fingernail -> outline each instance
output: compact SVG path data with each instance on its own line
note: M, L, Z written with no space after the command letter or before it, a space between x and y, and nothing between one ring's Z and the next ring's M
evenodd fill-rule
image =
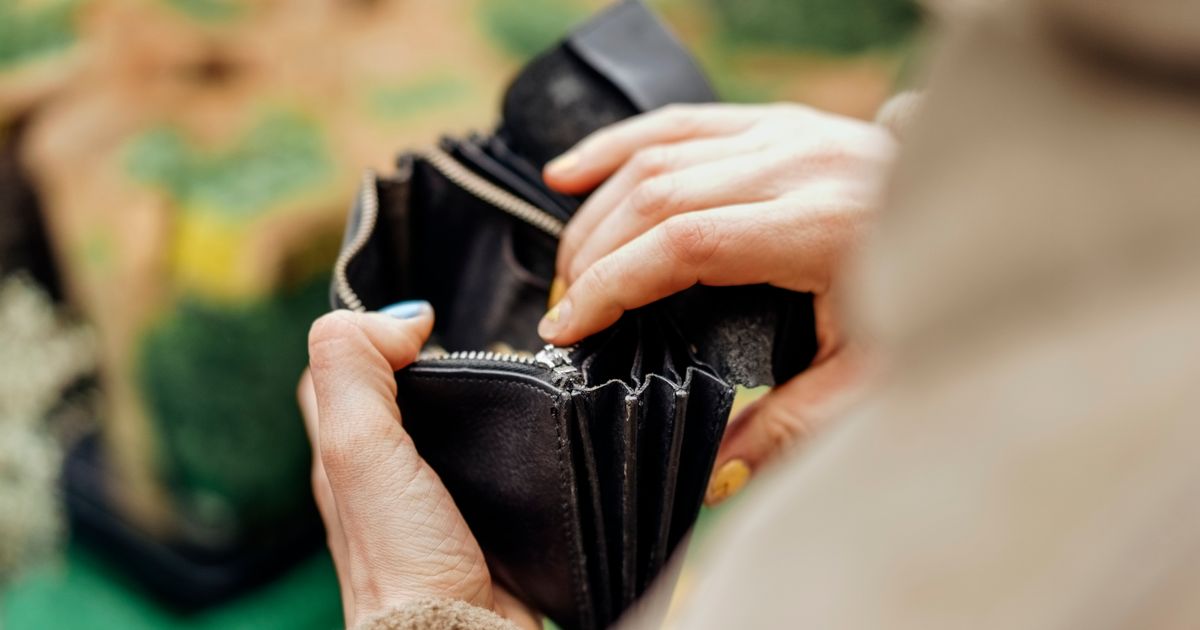
M553 308L561 300L566 291L567 286L564 280L560 276L556 276L551 285L549 294L547 308Z
M564 175L576 167L579 161L579 154L573 151L570 151L549 162L546 166L546 173L558 176Z
M569 320L570 310L570 304L569 300L564 299L560 301L545 314L538 326L538 333L545 340L550 341L565 329Z
M732 496L742 489L750 478L751 470L745 461L741 459L732 459L721 466L713 473L706 491L704 502L710 506L716 505Z
M397 319L412 319L432 312L432 307L427 301L421 300L411 300L399 302L383 308L379 312Z

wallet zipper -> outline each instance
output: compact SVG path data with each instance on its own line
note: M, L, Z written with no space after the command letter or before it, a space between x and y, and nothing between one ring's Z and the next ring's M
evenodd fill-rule
M379 202L375 171L367 169L364 173L359 196L361 210L359 224L352 240L337 257L334 268L336 288L339 297L349 309L359 312L366 311L357 293L350 287L347 275L348 264L365 247L376 225L379 209Z
M525 222L558 240L564 227L564 222L558 218L508 191L472 171L446 152L438 148L428 148L417 153L445 177L472 195Z
M468 169L446 152L437 148L428 148L416 153L441 174L470 194L512 216L558 239L564 227L564 221L511 193ZM374 171L368 170L364 174L360 192L361 213L358 228L351 242L338 256L334 271L339 298L352 310L365 311L361 300L350 286L347 276L348 263L365 247L375 227L379 211L379 200Z
M430 148L416 153L448 179L479 199L558 239L565 224L561 220L505 190L469 170L446 152L436 148ZM349 284L347 273L349 263L366 246L377 222L380 206L374 170L364 172L360 195L360 220L354 237L337 258L334 269L336 288L339 297L349 309L359 312L366 311L361 299ZM457 360L495 362L542 367L550 370L556 385L568 384L583 385L582 373L570 362L570 349L547 345L533 356L491 351L428 352L421 355L418 361Z
M571 361L570 354L571 349L551 345L547 345L533 355L486 351L462 351L448 352L440 350L424 353L418 358L418 362L463 361L496 362L549 369L552 375L552 381L557 385L571 385L580 386L584 384L582 373Z

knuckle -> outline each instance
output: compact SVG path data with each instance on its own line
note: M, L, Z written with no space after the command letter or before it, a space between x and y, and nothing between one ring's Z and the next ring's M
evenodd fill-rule
M588 263L580 257L577 256L570 261L567 270L567 278L570 282L574 282L584 276L584 274L588 271L589 267Z
M570 272L572 268L574 260L579 252L583 243L583 235L579 233L579 229L572 229L571 224L568 223L561 236L556 257L556 269L560 271L565 271ZM568 274L569 279L573 280L576 276Z
M802 413L787 405L775 404L764 410L760 422L760 429L765 443L772 453L790 449L793 445L806 441L812 430L812 421Z
M657 146L637 151L631 159L631 167L636 174L644 178L656 175L670 170L673 162L673 151L665 147Z
M309 329L308 344L310 363L317 372L334 364L338 361L347 346L357 346L363 341L364 334L351 312L343 310L339 310L324 315L317 319Z
M697 113L697 109L694 105L677 103L665 105L659 112L665 124L670 126L677 131L686 135L696 129L699 123Z
M310 477L310 481L312 488L313 496L319 510L324 514L331 512L334 504L333 502L332 491L328 479L324 470L319 466L313 465Z
M575 246L580 237L578 233L578 229L574 223L568 222L562 230L559 240L558 255L562 256L566 253L567 249Z
M612 295L615 285L616 272L611 257L606 257L593 264L583 273L582 280L586 293L605 302Z
M813 165L825 171L845 170L854 167L859 161L858 156L848 147L838 144L833 144L825 146L813 155Z
M660 245L669 258L689 267L701 266L710 260L718 250L720 240L717 228L711 220L693 215L681 215L670 218L661 224Z
M853 155L846 147L834 142L822 141L792 152L783 162L786 167L796 169L825 171L835 169L853 162Z
M676 202L677 194L677 187L670 176L659 176L643 182L634 188L629 197L629 207L635 215L646 217L655 217L670 213Z
M376 436L368 435L363 431L348 427L337 427L323 428L318 446L318 450L327 478L344 475L349 471L354 469L355 463L360 460L362 453L369 449L372 443L376 441Z
M319 502L327 484L328 483L324 472L320 466L314 464L310 469L310 483L313 490L314 496Z

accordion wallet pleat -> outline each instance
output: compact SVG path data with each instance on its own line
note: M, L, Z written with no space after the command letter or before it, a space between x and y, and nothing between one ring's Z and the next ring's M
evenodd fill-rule
M579 493L580 522L584 551L583 572L590 590L594 623L601 626L606 625L612 618L613 613L610 580L610 554L617 551L611 548L609 542L603 488L607 471L597 461L597 454L604 451L606 445L602 442L593 442L593 429L598 426L603 418L594 416L593 398L575 393L570 396L573 421L570 427Z
M632 565L635 546L630 538L629 525L635 518L631 503L635 470L632 448L634 438L631 420L627 414L627 398L637 399L626 384L619 381L609 381L580 398L586 401L583 406L589 410L590 428L599 478L600 497L604 512L603 521L608 563L609 582L605 587L608 592L614 616L626 605L627 562Z
M650 375L641 400L641 423L638 480L639 511L642 517L639 522L639 555L636 576L636 592L642 592L661 569L668 554L666 542L673 512L675 481L678 472L679 450L682 444L681 411L686 408L686 391L659 375Z
M624 315L615 325L571 348L543 347L536 330L547 303L560 230L583 200L550 190L540 178L541 166L599 127L667 103L712 101L716 98L692 58L640 2L622 1L528 64L506 91L496 132L443 139L436 146L399 155L394 173L367 174L351 211L330 297L334 307L369 311L410 298L430 301L437 315L433 335L418 361L395 375L403 423L421 455L439 475L481 545L494 578L562 628L602 628L614 623L662 573L696 519L733 399L733 386L780 383L808 365L816 349L810 296L768 287L696 287Z
M676 479L674 509L667 544L668 549L675 550L699 514L708 481L733 401L733 390L728 384L706 372L689 367L684 387L688 394L688 405L683 417L683 431L679 469Z
M422 457L436 470L487 554L493 575L525 601L537 602L541 611L570 627L590 626L592 617L592 587L585 572L588 558L583 524L589 520L581 512L580 485L578 470L587 466L579 463L574 415L569 399L561 391L529 375L484 369L472 370L417 366L398 379L398 401L404 411L404 425Z

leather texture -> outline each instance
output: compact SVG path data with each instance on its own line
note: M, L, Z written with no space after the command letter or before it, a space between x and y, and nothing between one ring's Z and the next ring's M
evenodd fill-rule
M419 365L398 378L398 396L405 419L405 427L421 455L440 476L488 557L493 576L510 587L521 600L535 603L554 618L571 626L583 626L594 614L595 589L586 580L585 533L592 534L591 527L584 527L580 504L575 447L578 418L569 394L534 375L488 367Z
M493 355L422 359L397 374L398 400L406 428L420 453L440 475L484 550L494 577L563 628L601 628L612 624L654 580L695 521L733 400L733 384L768 384L792 376L809 363L816 349L810 296L759 286L692 289L625 315L616 325L571 349L560 365ZM527 354L542 348L535 328L545 309L554 268L557 240L469 192L426 159L412 154L399 157L395 174L369 179L347 222L344 287L335 277L334 308L345 308L344 291L349 287L365 309L374 310L403 299L428 299L437 314L432 343L448 351L488 351L500 345ZM562 221L568 220L583 200L549 190L540 177L541 165L595 129L638 112L672 102L713 100L711 89L687 52L640 3L623 1L585 25L529 64L511 83L504 100L504 117L495 134L443 139L439 148L467 170Z
M637 109L647 111L672 103L699 103L717 100L705 77L691 56L686 53L673 35L656 20L640 2L625 2L617 5L573 33L565 44L607 79L619 87Z

